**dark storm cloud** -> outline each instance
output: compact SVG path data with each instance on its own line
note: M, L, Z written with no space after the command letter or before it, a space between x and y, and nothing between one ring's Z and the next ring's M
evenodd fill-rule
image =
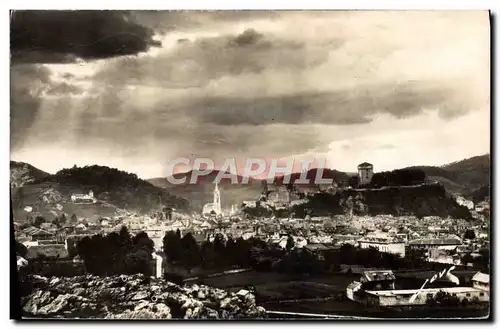
M80 95L84 92L82 88L70 84L66 82L62 82L62 83L57 84L46 91L47 95Z
M159 45L152 38L154 33L150 28L140 25L132 20L129 13L120 11L14 11L11 17L11 52L13 62L31 62L46 63L71 62L77 57L85 59L95 59L134 54L148 50L152 46Z
M267 69L280 70L302 70L319 65L327 60L329 51L340 46L343 41L330 42L328 48L321 44L312 49L303 41L281 38L270 33L264 34L252 29L248 29L242 33L222 35L217 37L204 37L191 40L183 40L170 52L154 57L132 58L126 57L108 64L103 70L97 73L96 77L97 81L104 81L109 84L124 84L159 85L165 88L184 88L201 87L213 80L226 76L235 76L247 73L261 73Z
M398 118L404 118L420 114L427 109L439 109L439 114L445 118L463 114L455 110L460 107L466 109L468 104L453 90L446 89L439 86L424 82L418 83L412 82L397 85L361 86L351 89L326 92L305 93L259 98L229 97L209 97L197 100L189 109L193 116L199 116L202 121L222 125L262 125L279 123L292 124L322 123L340 125L346 125L368 123L378 113L386 113Z
M281 16L282 12L273 11L233 10L223 10L219 11L134 11L133 14L135 19L140 23L161 32L165 32L187 28L202 28L210 24L222 22L239 22L257 19L272 19Z

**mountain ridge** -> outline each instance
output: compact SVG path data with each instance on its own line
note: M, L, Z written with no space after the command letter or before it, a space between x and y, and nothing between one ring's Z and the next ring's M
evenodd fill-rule
M34 187L43 183L69 183L69 189L80 191L93 188L98 195L104 193L106 189L117 189L118 193L113 201L117 203L117 206L126 208L130 202L136 206L140 203L155 204L152 199L162 199L170 206L176 205L178 200L187 209L187 197L195 208L200 208L206 203L212 201L213 181L220 171L216 170L208 175L199 177L197 185L188 183L193 174L192 170L187 172L174 174L174 179L186 178L186 184L176 185L169 183L166 177L160 177L148 179L140 179L137 175L124 172L117 169L104 166L86 166L81 168L93 168L88 172L93 178L93 184L86 184L78 179L72 179L66 180L63 173L69 173L73 168L61 170L53 175L47 173L27 163L11 161L11 187L15 189L21 187ZM422 169L429 180L437 181L450 193L457 193L472 198L476 201L480 201L489 195L491 154L484 154L438 166L412 166L401 169ZM244 200L256 200L262 192L262 179L250 178L248 184L232 184L231 178L225 178L219 183L222 194L223 207L229 207L233 204L240 203ZM324 168L322 178L333 178L337 184L344 185L353 174L331 169ZM119 173L117 183L110 182L104 183L99 173L104 170ZM289 175L277 175L273 181L278 185L283 184L283 180L289 176L292 183L300 177L301 172L296 172ZM317 169L313 168L306 173L306 177L312 181L316 177ZM232 174L238 183L242 182L243 176ZM24 173L27 178L19 181L20 172ZM20 186L12 186L13 180L16 185L21 182ZM106 188L98 188L104 184Z

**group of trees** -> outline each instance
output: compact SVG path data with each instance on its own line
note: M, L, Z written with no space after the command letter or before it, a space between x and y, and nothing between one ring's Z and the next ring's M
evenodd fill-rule
M77 221L77 217L74 213L68 221L68 219L64 213L60 215L55 217L50 223L54 225L58 228L62 228L65 224L69 223L76 224L78 220ZM43 223L47 223L48 221L43 216L37 215L38 216L28 218L28 222L23 225L26 227L31 226L31 225L35 227L40 228Z
M181 237L180 232L168 231L163 240L163 250L166 256L166 261L170 264L174 264L184 266L190 272L193 268L200 267L206 269L220 269L230 267L236 267L245 268L251 266L255 261L256 255L252 255L252 251L257 247L261 247L267 244L261 240L252 238L245 241L242 237L235 240L230 239L225 240L221 234L217 234L212 241L206 240L199 244L190 232Z
M408 186L421 184L425 182L426 176L425 172L423 170L414 168L408 168L404 169L401 169L390 171L374 173L371 180L369 186L375 188L387 186Z
M212 242L204 241L199 245L189 232L183 236L178 232L169 231L164 238L163 244L168 263L183 266L189 271L197 267L208 269L222 269L230 267L249 268L261 271L276 271L299 274L310 273L308 274L320 273L340 269L340 264L353 265L362 265L366 267L383 268L424 268L428 265L420 252L409 252L404 259L396 254L382 253L373 248L361 249L348 244L319 253L315 253L303 248L295 248L293 239L289 236L285 249L256 238L245 240L240 237L236 240L230 239L225 241L223 236L218 234Z
M460 306L464 306L477 304L481 303L478 297L475 297L469 300L466 298L461 299L458 297L441 290L436 293L436 295L431 298L427 299L426 305L431 306L455 306L453 307Z
M146 275L152 275L152 254L154 250L154 244L147 234L143 232L138 233L133 238L126 227L122 227L119 233L114 232L103 236L99 234L91 237L85 237L77 243L77 253L83 260L87 272L96 275L133 274L138 273L142 273Z
M474 267L480 269L480 270L485 272L489 272L490 264L490 253L489 249L485 248L484 248L479 251L479 255L478 257L474 257L469 253L463 255L461 259L461 263L465 265L468 264L473 264Z

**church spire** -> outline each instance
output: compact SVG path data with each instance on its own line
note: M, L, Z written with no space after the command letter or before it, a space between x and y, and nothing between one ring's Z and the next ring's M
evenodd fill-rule
M218 187L218 183L216 181L213 195L213 209L217 214L218 215L222 213L221 207L220 196L220 191Z

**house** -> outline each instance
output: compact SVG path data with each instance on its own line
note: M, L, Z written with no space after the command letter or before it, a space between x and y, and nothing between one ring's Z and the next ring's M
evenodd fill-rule
M457 237L445 237L443 238L422 238L413 240L408 243L408 247L413 250L423 250L427 251L434 248L443 249L453 250L457 247L462 245L462 241Z
M90 190L88 194L72 194L71 197L71 201L77 203L95 203L96 201L92 190Z
M393 237L385 236L365 236L357 241L360 248L364 249L371 248L376 248L379 252L395 254L403 258L405 257L405 243Z
M213 227L213 225L207 221L206 220L199 226L203 229L212 229Z
M390 290L395 288L395 282L396 278L392 270L371 270L367 271L363 271L361 276L360 281L364 290Z
M26 228L21 232L24 234L29 238L29 241L39 241L54 240L54 234L50 232L31 226L31 227Z
M68 256L68 253L64 244L49 244L45 245L32 246L28 247L28 252L26 257L29 259L37 258L41 256L48 257L63 258Z
M308 244L303 247L303 249L315 255L321 260L325 258L325 254L339 249L339 247L337 246L327 245L319 243L314 243L316 244Z
M251 200L247 201L243 201L242 204L243 206L248 207L252 207L252 208L257 206L257 201Z
M489 283L490 279L488 274L483 274L485 273L478 272L473 276L471 280L473 287L480 290L487 291L489 292Z
M489 295L483 291L470 287L450 287L448 288L430 288L418 290L419 289L397 290L384 290L374 291L366 290L365 298L362 302L366 304L389 307L394 306L425 305L429 299L433 298L440 291L447 293L459 298L461 300L471 300L476 298L481 302L489 302ZM414 301L412 297L416 295L417 296Z
M88 227L83 223L81 223L77 225L76 224L75 229L80 230L84 230Z
M429 250L429 254L427 260L429 262L445 264L457 265L461 265L461 259L459 254L457 253L452 254L450 250L433 248Z
M479 203L478 203L475 208L476 213L477 212L481 212L485 210L489 210L489 202L483 201Z

